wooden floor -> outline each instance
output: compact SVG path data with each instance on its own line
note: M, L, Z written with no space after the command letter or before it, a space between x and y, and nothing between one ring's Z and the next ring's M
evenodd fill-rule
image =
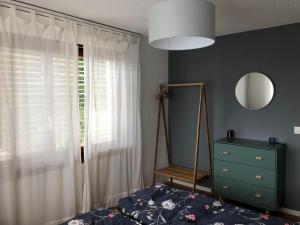
M295 216L287 214L286 214L279 212L272 212L271 215L273 216L280 217L287 220L294 222L298 222L300 225L300 217ZM239 202L238 203L234 201L226 199L226 202L237 205L237 204L243 207L255 210L264 213L264 211L260 209L256 208L246 205L243 204ZM170 186L171 186L182 189L191 191L192 189L192 188L177 184L173 183L172 185L170 182L165 183ZM217 198L217 196L211 193L201 191L197 190L197 192L205 194L212 197Z

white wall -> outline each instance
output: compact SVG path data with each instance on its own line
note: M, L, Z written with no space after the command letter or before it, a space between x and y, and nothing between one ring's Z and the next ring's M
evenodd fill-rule
M168 82L168 51L159 50L155 49L148 45L148 37L142 37L141 40L140 56L141 60L141 109L142 131L142 157L144 185L147 186L152 183L152 175L154 154L155 140L156 130L157 104L156 96L159 92L159 84ZM166 160L165 154L166 150L165 146L163 142L161 142L159 155L160 165L164 164ZM165 137L161 135L161 140Z

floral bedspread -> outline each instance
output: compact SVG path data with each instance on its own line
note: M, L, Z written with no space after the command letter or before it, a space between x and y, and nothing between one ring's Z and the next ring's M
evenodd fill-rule
M93 210L87 213L80 215L72 219L80 220L82 225L157 225L163 224L174 225L248 225L296 225L296 223L291 223L278 218L247 209L239 207L223 202L202 194L189 192L184 190L174 188L161 184L157 184L140 190L129 196L120 200L118 206L118 210L111 210L103 209ZM62 225L68 225L68 221Z
M223 202L202 194L194 193L160 184L155 185L136 192L128 197L121 199L118 205L118 209L124 214L143 224L152 225L166 224L179 225L187 224L208 225L295 225L294 223L290 223L279 218L274 217L259 213L258 212L239 207Z
M60 225L68 225L69 222L74 221L79 222L80 225L139 225L141 224L137 222L124 215L120 212L118 210L98 209L96 210L92 210L86 213L79 215L68 221Z

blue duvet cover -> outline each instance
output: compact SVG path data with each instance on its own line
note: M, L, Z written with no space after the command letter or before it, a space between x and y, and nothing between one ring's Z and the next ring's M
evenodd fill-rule
M156 184L156 185L140 190L129 196L120 200L118 206L118 211L114 212L106 210L97 210L78 216L77 219L82 219L86 225L99 224L103 225L110 224L120 224L131 225L135 224L154 225L166 224L175 225L190 225L194 224L201 225L296 225L295 223L291 223L278 218L229 204L199 193L192 193L188 191L170 187L162 184Z

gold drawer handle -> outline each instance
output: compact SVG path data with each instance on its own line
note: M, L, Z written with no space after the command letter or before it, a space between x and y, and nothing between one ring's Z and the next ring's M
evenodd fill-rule
M255 196L257 198L262 198L264 196L262 194L256 193Z
M263 178L263 176L259 175L257 175L255 176L257 180L262 180Z
M225 155L229 155L231 153L227 151L224 151L223 154Z
M225 190L228 190L230 188L226 185L224 185L221 187Z
M263 158L259 156L256 156L256 160L263 160Z
M229 171L229 169L225 168L223 168L223 172L228 173Z

